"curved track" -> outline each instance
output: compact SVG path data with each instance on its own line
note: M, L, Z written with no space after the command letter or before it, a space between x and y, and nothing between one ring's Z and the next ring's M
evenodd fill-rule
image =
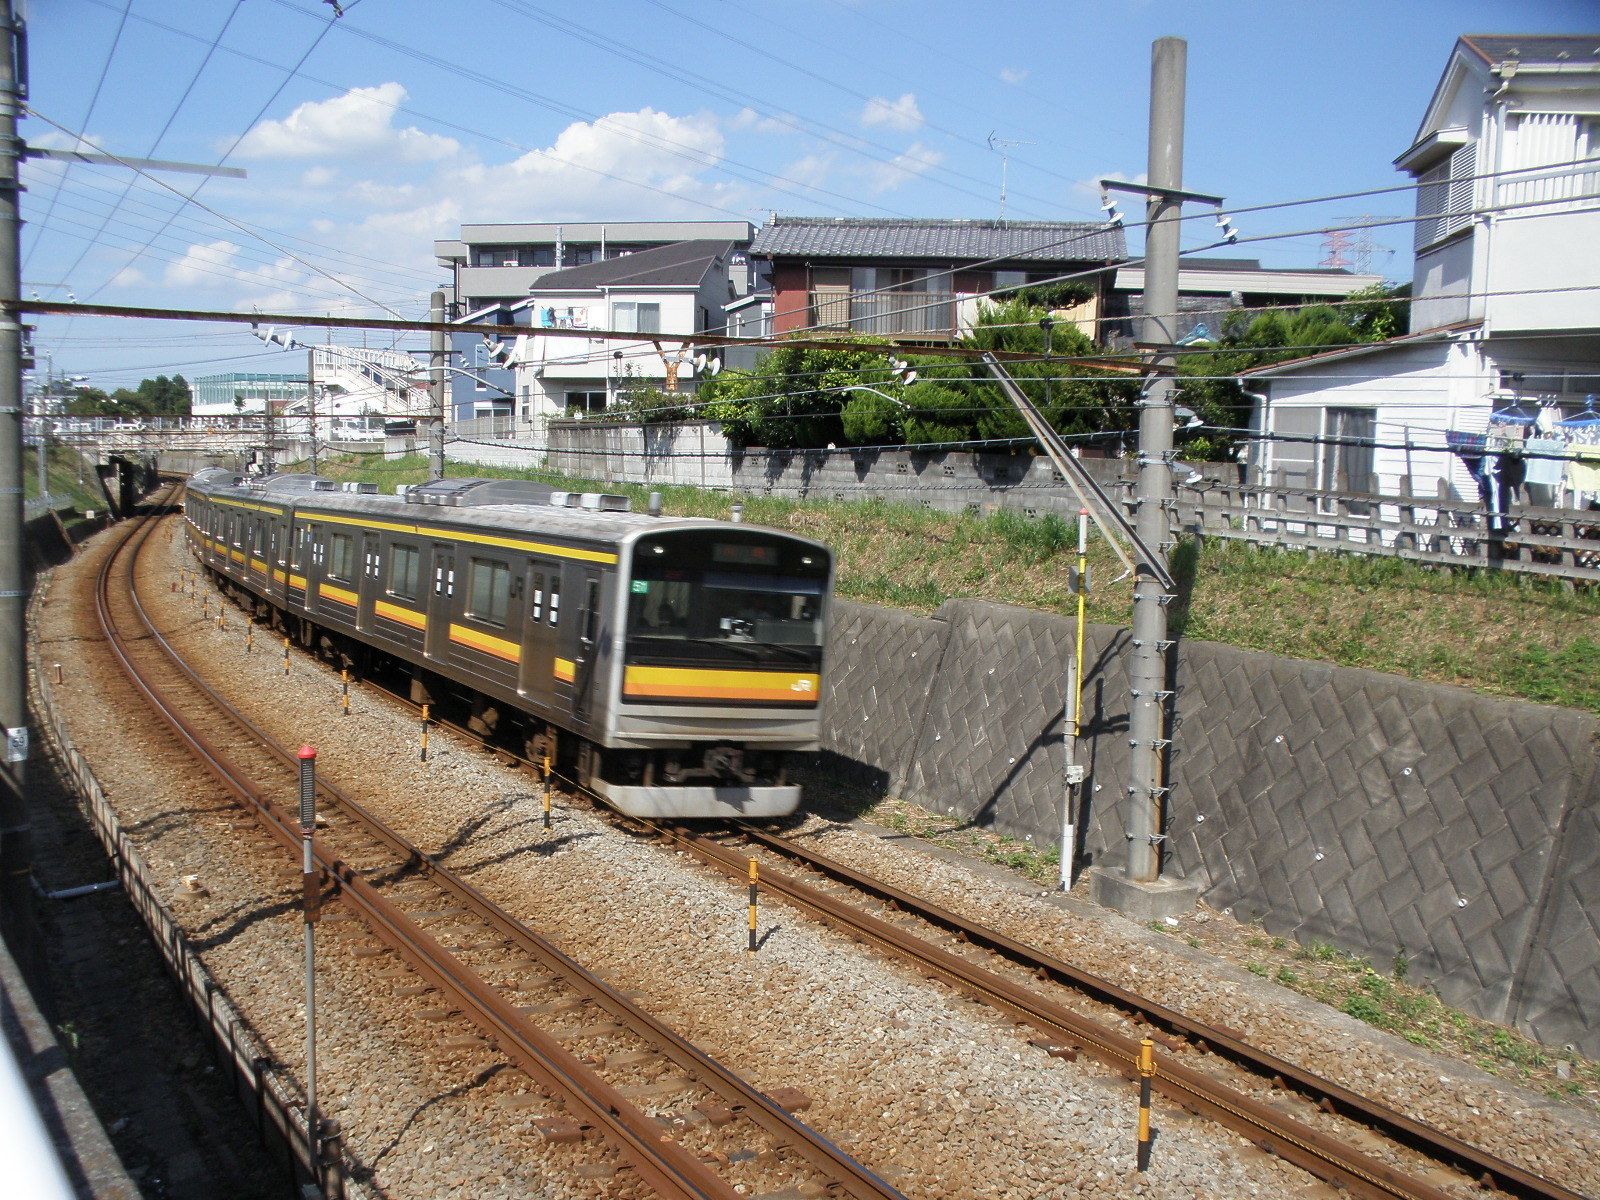
M315 862L340 901L489 1036L495 1046L547 1092L565 1098L572 1122L550 1122L552 1136L567 1137L595 1130L660 1196L733 1200L742 1193L683 1145L662 1122L646 1114L550 1033L530 1022L525 1010L604 1010L611 1026L650 1046L648 1053L612 1056L620 1061L667 1059L682 1073L654 1087L708 1093L718 1102L696 1105L710 1125L748 1121L763 1131L775 1155L808 1173L817 1192L869 1200L898 1200L899 1193L800 1122L778 1104L638 1008L621 992L582 967L427 856L335 787L318 781L329 831L314 841ZM148 619L133 585L136 554L157 522L146 520L106 559L97 582L97 608L110 648L134 685L186 745L291 855L303 844L289 807L297 793L298 760L292 749L276 744L190 670ZM408 914L388 891L396 884L421 882L439 890L454 913L468 913L513 959L498 966L523 973L510 987L520 995L550 990L567 994L539 1006L515 1003Z
M1522 1200L1585 1200L1581 1195L1257 1047L1232 1030L1200 1022L905 891L875 879L772 832L746 825L731 831L744 842L737 848L699 828L620 815L570 779L560 779L567 791L590 802L614 822L674 846L734 880L745 879L750 849L799 865L814 878L811 882L762 867L762 890L960 990L1037 1031L1036 1042L1057 1056L1088 1052L1124 1074L1133 1074L1139 1039L1082 1013L901 925L908 916L964 949L970 946L993 956L992 967L1020 967L1041 982L1065 987L1137 1025L1173 1051L1221 1067L1225 1064L1360 1126L1347 1139L1313 1126L1171 1055L1162 1056L1154 1088L1176 1104L1218 1122L1307 1171L1357 1195L1383 1200L1447 1200L1448 1193L1350 1144L1377 1135L1463 1177ZM462 722L441 721L436 707L434 720L475 741L485 741ZM496 753L538 767L500 745ZM839 892L853 893L857 903L840 898Z

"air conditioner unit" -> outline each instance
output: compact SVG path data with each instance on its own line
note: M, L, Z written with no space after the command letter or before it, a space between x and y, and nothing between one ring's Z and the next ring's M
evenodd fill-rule
M347 481L342 483L341 488L344 492L358 494L376 494L378 489L376 484L367 482L359 482Z

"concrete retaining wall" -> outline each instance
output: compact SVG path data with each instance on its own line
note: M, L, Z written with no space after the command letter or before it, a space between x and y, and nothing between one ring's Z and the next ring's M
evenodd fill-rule
M1544 1042L1600 1049L1600 721L1579 712L1479 696L1467 691L1201 642L1184 642L1178 652L1177 736L1167 828L1169 870L1202 881L1207 902L1301 940L1319 939L1369 957L1383 968L1401 956L1451 1004L1522 1028ZM1049 846L1059 839L1063 789L1063 680L1073 632L1071 620L983 601L947 601L934 619L841 601L833 634L826 714L829 754L862 778L915 803ZM1127 746L1126 631L1095 625L1088 630L1083 746L1090 769L1078 837L1088 861L1113 867L1122 862Z

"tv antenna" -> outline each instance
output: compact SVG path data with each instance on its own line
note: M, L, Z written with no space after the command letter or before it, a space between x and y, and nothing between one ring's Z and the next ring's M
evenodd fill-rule
M1037 144L1029 141L998 138L993 131L986 140L991 149L1002 155L1002 168L999 213L999 220L1003 221L1005 217L1007 194L1007 174L1010 148Z

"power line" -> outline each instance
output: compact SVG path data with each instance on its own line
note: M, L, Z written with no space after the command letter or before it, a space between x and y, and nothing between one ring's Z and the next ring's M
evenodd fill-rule
M250 130L267 110L279 97L301 67L318 47L329 31L342 14L342 10L336 8L333 16L329 17L323 27L295 65L285 76L265 102L260 106L255 117L245 126L245 130L238 135L223 153L218 161L218 165L226 161L238 147ZM174 188L170 187L158 179L151 177L153 182L157 183L160 187L184 198L187 203L195 205L230 223L241 229L245 229L245 227L224 217L195 200L199 192L209 181L209 177L201 179L195 186L193 191L186 196ZM137 263L148 249L148 242L146 247L135 253L124 267L115 272L89 294L87 298L91 299L101 293L119 271ZM320 274L324 274L329 278L335 278L319 268L312 267ZM288 253L298 261L305 262L285 249L284 253ZM158 233L165 231L171 221L169 220ZM176 218L179 208L174 210L172 219ZM263 242L268 240L262 237ZM150 239L153 243L154 238ZM356 291L353 288L349 290ZM274 248L282 249L275 246Z
M82 122L84 129L89 127L103 87L107 78L129 16L132 0L124 0L117 26ZM47 224L72 164L63 164L43 219L23 260L21 269L25 272L43 232L43 225Z
M349 284L273 241L257 231L207 206L195 199L193 194L186 195L143 170L99 147L80 134L76 135L30 106L24 106L25 111L86 144L149 179L158 186L166 190L250 236L254 237L289 257L309 270L330 280L363 300L398 317L398 313L388 306L368 296ZM104 283L94 294L104 289ZM146 245L153 243L155 234Z
M214 55L217 47L242 6L244 0L237 0L217 33L206 48L200 62L146 153L145 157L153 157L198 83L201 76ZM121 195L108 212L96 233L80 251L76 259L59 277L71 282L77 269L99 241L99 236L114 217L132 190L137 176L129 176L124 183Z

